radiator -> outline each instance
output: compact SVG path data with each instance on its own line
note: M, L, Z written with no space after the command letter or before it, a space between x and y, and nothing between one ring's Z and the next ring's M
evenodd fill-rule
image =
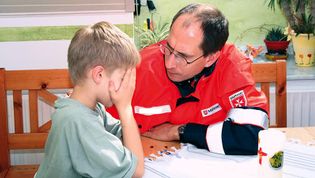
M287 95L287 126L290 127L300 127L311 126L315 126L315 91L295 91L293 92L289 92Z
M290 127L315 126L315 91L293 91L287 93L287 126ZM22 151L11 151L11 165L22 164L39 164L43 158L43 150L34 150ZM50 118L50 114L55 110L43 102L39 101L39 112L40 116L39 125L46 122ZM28 107L28 101L27 96L23 96L23 109L24 125L24 129L27 133L30 130L28 118L29 118ZM8 105L9 125L9 132L13 132L14 128L13 117L12 95L8 95L8 102L12 105ZM270 95L271 111L270 109L271 124L275 123L274 116L275 116L274 101L274 92L271 91ZM45 120L41 119L45 117Z

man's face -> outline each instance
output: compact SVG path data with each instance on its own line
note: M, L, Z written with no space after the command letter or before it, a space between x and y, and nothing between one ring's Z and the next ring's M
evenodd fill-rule
M182 15L175 21L172 27L168 39L167 37L167 42L166 47L174 53L168 54L170 55L165 55L165 65L168 77L174 82L178 82L186 80L194 76L199 73L203 70L207 63L207 57L203 57L203 52L200 47L203 37L203 33L200 27L200 22L194 22L195 18L194 20L190 15ZM188 25L183 25L188 23L189 22L191 23ZM193 61L193 63L187 64L188 63ZM183 59L185 57L186 61Z

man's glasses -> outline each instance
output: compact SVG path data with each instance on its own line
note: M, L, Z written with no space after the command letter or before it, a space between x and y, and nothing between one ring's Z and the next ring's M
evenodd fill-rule
M170 49L168 46L164 45L161 44L160 47L161 52L165 55L165 59L167 59L173 54L177 63L180 65L185 66L183 65L188 65L193 63L205 55L202 55L194 59L195 60L188 61L186 56L183 55L179 53L173 49Z

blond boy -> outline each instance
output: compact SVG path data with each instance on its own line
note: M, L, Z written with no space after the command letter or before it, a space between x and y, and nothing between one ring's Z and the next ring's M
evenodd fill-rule
M91 26L79 29L72 40L68 50L68 65L71 78L74 85L73 91L70 98L61 98L56 101L55 106L56 110L52 117L52 126L45 147L45 157L38 171L35 176L37 178L61 178L94 177L104 178L115 177L142 177L144 169L143 156L143 151L137 126L132 113L131 100L134 91L135 83L135 67L138 63L140 58L136 48L130 38L114 26L106 22L101 22ZM108 107L114 104L117 108L120 116L120 121L115 119L105 111L104 107Z

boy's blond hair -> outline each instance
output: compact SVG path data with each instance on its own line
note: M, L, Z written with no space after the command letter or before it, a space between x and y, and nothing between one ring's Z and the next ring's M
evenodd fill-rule
M69 70L73 84L77 84L84 79L85 79L87 70L96 66L100 65L104 67L109 74L114 70L120 68L124 68L135 67L138 63L140 59L139 53L132 40L123 32L113 25L107 22L100 22L90 26L82 28L76 32L72 40L68 49L68 64Z

